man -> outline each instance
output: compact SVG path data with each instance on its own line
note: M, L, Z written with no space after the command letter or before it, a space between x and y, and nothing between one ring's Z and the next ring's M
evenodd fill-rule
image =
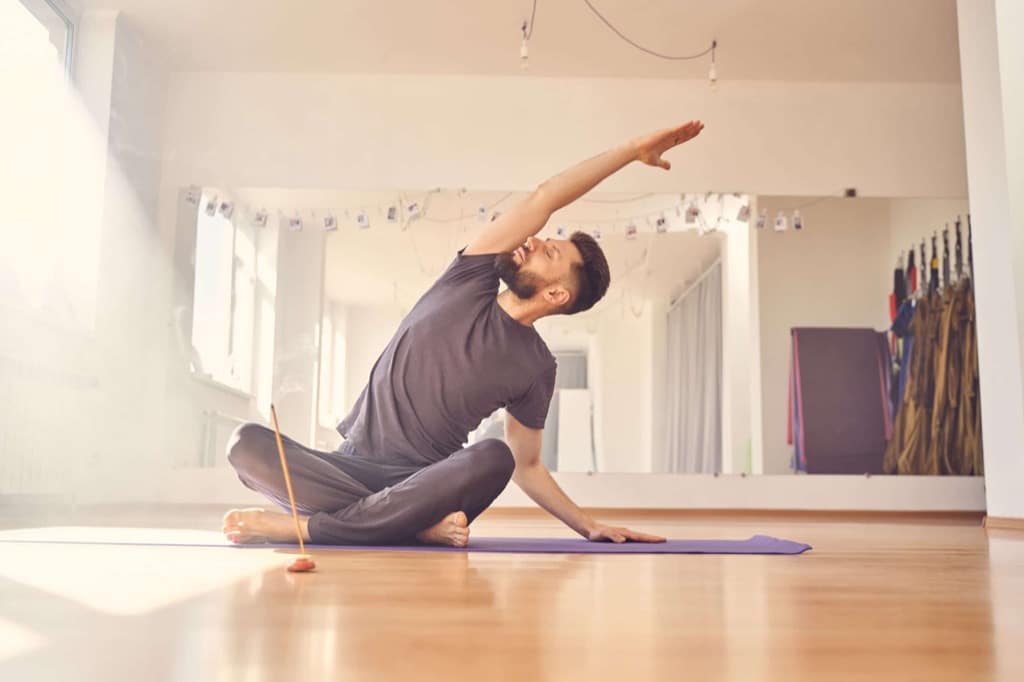
M602 298L609 285L608 265L600 248L592 237L578 231L567 240L537 240L536 236L554 212L579 198L605 178L633 161L670 169L661 154L699 134L704 124L694 121L636 139L583 162L543 183L518 205L491 223L453 262L410 311L372 369L368 383L350 413L337 428L346 439L337 452L320 452L283 437L304 541L327 544L376 544L414 542L466 546L470 523L501 493L510 478L541 506L588 540L660 542L665 539L596 522L566 496L540 461L542 431L555 380L555 360L532 325L543 316L584 312ZM228 446L228 458L242 482L288 510L289 504L272 429L251 422L236 429ZM224 518L223 531L232 542L298 542L290 515L256 509L231 510ZM506 408L506 442L489 438L461 448L481 420L502 406ZM499 277L509 287L499 294Z

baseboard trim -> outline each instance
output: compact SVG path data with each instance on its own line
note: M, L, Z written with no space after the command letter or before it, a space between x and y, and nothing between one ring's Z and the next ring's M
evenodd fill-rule
M681 521L712 518L717 519L764 519L801 521L845 522L958 523L979 526L983 521L985 512L952 510L946 511L831 510L783 509L678 509L590 507L584 509L590 515L601 518L653 519L668 519ZM523 519L546 518L550 516L546 511L537 507L491 507L484 512L481 518Z
M1024 518L1000 517L995 517L986 515L983 520L983 526L987 529L1003 530L1020 531L1024 531Z

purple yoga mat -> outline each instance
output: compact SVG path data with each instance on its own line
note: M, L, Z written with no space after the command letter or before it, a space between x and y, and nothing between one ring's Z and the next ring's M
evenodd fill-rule
M396 551L451 552L617 554L799 554L811 549L810 545L764 535L755 535L745 540L695 539L676 539L661 543L632 543L591 542L578 538L519 538L471 537L469 546L465 548L419 545L360 546L354 545L305 545L318 551ZM293 544L260 544L244 546L233 545L218 532L187 529L98 527L44 527L0 531L0 544L81 544L241 548L247 547L297 549Z
M629 542L620 544L611 542L592 542L582 539L542 538L503 538L491 537L471 538L468 547L462 548L422 545L378 546L336 545L305 545L319 551L342 550L385 551L418 551L518 553L632 554L799 554L811 549L810 545L763 535L755 535L745 540L668 540L662 543L649 543ZM295 547L292 545L281 545L281 547Z

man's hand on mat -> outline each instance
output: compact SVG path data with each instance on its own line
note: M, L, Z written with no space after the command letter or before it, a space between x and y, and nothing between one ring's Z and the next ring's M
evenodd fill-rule
M602 524L598 524L590 531L588 539L595 542L602 541L610 541L618 543L622 543L627 541L655 543L665 542L666 538L638 532L622 527L615 527Z
M701 121L690 121L680 126L664 129L636 139L633 143L637 150L637 159L648 165L660 167L667 170L671 169L671 164L660 156L668 150L685 142L697 136L704 127Z

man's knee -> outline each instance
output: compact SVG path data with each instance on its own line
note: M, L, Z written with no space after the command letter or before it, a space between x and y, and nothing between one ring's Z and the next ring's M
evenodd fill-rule
M482 467L488 476L492 476L503 479L504 484L511 478L515 468L515 461L510 448L504 441L494 438L490 438L477 442L478 451L473 457Z
M258 475L270 467L269 455L276 455L276 446L273 432L262 424L251 422L240 425L235 429L228 440L227 451L227 458L230 464L240 473L244 473L251 476Z

